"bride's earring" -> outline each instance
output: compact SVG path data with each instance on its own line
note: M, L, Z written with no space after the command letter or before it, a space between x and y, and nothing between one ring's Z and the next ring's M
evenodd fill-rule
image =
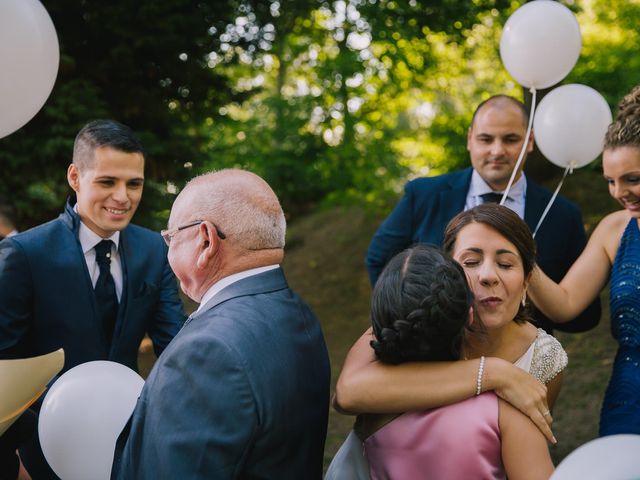
M523 308L524 307L526 306L526 292L525 292L522 298L521 304Z

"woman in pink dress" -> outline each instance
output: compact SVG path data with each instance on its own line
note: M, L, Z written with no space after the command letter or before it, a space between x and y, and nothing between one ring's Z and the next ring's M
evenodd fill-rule
M451 362L408 362L398 366L386 365L378 360L370 346L373 334L370 328L349 351L337 383L334 404L337 409L346 413L399 413L438 407L470 398L476 393L476 380L480 365L480 357L484 355L482 391L492 391L528 416L551 442L556 443L550 427L552 421L550 409L558 394L567 357L559 342L527 321L526 295L529 279L535 264L535 243L526 224L508 208L494 204L484 204L458 214L449 224L445 232L444 249L463 267L475 296L475 316L482 319L486 333L468 337L463 360ZM360 450L358 438L352 432L333 460L326 477L330 480L345 478L366 479L367 466L362 455L357 456L352 453Z
M533 479L547 479L553 470L544 436L528 418L491 392L481 393L485 359L481 356L481 366L476 381L476 396L441 408L395 415L365 415L360 417L358 432L363 440L372 479L458 479L462 478L489 479ZM484 335L484 327L473 314L473 297L462 268L452 259L434 247L419 245L402 252L392 259L383 272L373 292L371 316L375 339L371 343L377 357L384 363L396 364L414 361L448 361L464 358L472 344L469 340Z

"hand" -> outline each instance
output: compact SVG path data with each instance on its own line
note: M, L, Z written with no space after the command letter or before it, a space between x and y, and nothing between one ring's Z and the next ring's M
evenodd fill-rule
M25 468L21 461L22 460L20 460L17 480L32 480L32 478Z
M553 420L548 407L546 386L537 380L527 372L504 360L496 358L487 358L487 364L485 371L486 386L483 390L493 389L498 396L512 405L530 418L531 420L551 443L556 444L556 440L551 429Z

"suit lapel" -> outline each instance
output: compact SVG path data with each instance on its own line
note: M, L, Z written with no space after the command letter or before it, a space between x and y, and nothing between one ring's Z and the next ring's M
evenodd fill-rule
M470 185L472 169L468 168L458 173L452 175L446 187L439 194L440 199L437 214L437 228L440 233L440 237L437 243L441 246L445 228L451 219L464 210L468 190Z
M532 232L534 231L550 198L546 191L531 181L527 180L527 189L525 201L525 217L524 219Z
M131 259L127 258L130 255L127 243L127 238L126 229L120 232L119 247L120 260L123 278L122 279L122 293L120 301L119 317L124 313L122 308L126 307L126 301L129 295L134 292L129 292L129 274L127 266L131 264Z
M128 265L133 265L133 259L127 257L133 254L128 247L127 240L127 229L123 229L120 233L118 252L119 254L122 272L122 290L118 308L118 312L114 329L113 336L111 340L111 350L117 343L117 339L121 333L123 320L127 317L128 300L133 293L130 290L131 281L130 283L129 278Z

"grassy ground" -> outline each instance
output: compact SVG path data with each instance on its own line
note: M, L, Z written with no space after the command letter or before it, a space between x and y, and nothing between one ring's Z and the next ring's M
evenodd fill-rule
M348 349L368 325L368 310L370 288L364 265L364 258L369 241L385 214L373 215L357 208L350 208L319 212L297 221L290 226L284 267L291 286L311 305L321 322L328 346L332 368L332 392ZM609 375L616 346L609 334L608 308L599 326L592 331L580 334L558 334L559 338L569 355L569 365L565 373L564 385L554 412L554 432L559 442L551 451L556 463L578 446L597 436L599 412L604 391ZM604 214L616 209L616 205L607 194L606 185L600 174L582 169L576 172L566 180L561 193L578 203L583 211L587 230L592 229ZM325 453L325 466L330 461L352 425L353 418L341 415L331 409ZM149 344L143 344L141 360L144 373L151 367L153 360ZM557 178L547 182L547 187L553 190L557 184ZM603 295L603 306L607 306L608 299Z

